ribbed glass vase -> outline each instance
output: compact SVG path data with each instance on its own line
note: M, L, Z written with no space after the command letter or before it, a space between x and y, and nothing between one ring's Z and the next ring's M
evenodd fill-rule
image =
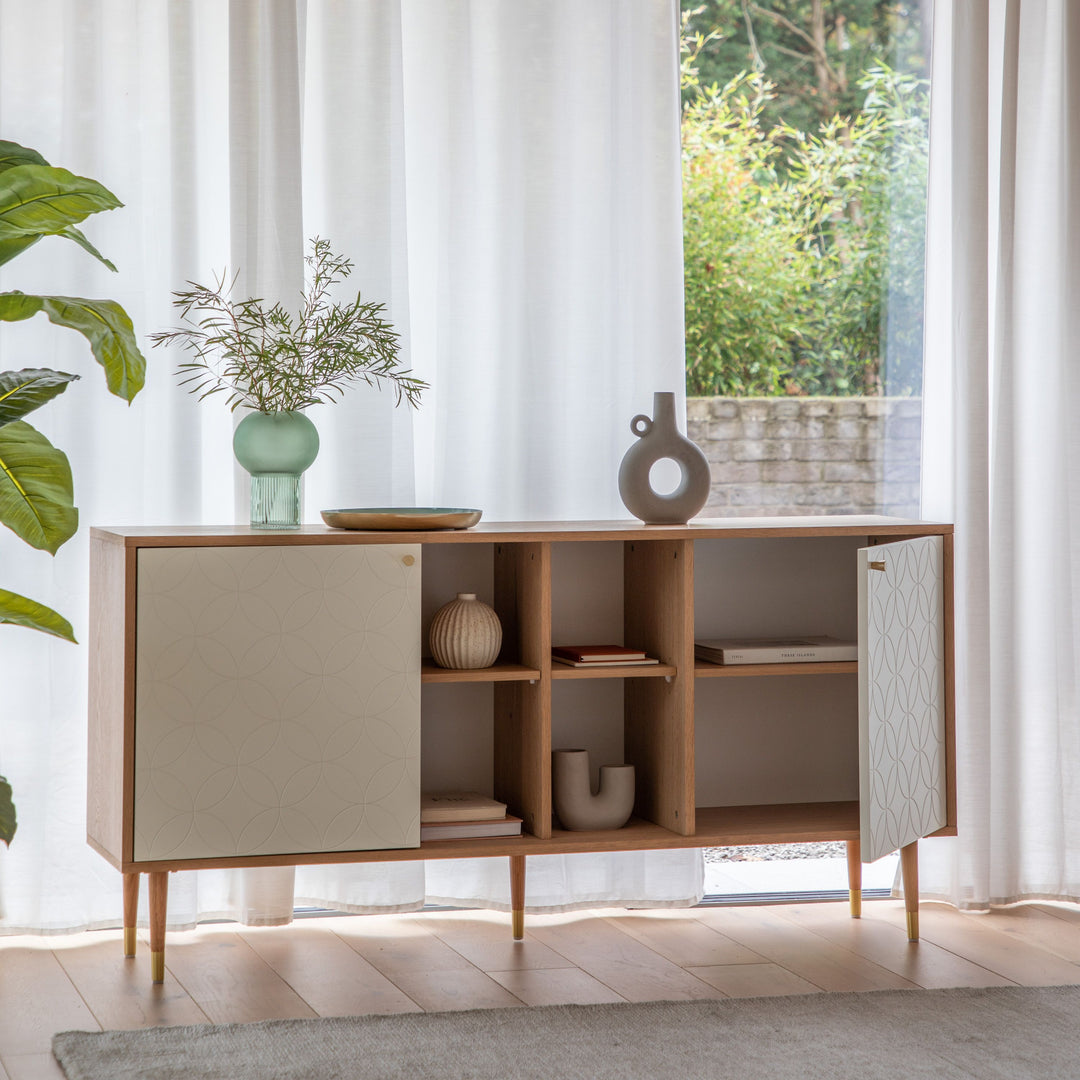
M246 416L235 429L233 444L236 459L251 475L250 523L253 528L266 529L299 528L301 512L300 483L303 472L313 463L319 451L319 436L314 424L299 410L271 413L254 412Z

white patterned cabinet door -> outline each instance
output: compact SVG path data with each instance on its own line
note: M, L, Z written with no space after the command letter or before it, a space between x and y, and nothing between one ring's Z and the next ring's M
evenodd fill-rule
M938 535L866 548L859 551L859 674L861 858L869 863L946 825L946 745L945 741L943 540Z
M174 860L419 846L420 698L420 545L308 546L141 548L137 570L134 851L135 860Z

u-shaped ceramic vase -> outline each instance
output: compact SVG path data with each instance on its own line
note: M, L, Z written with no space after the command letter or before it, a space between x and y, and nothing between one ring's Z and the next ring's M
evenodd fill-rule
M599 791L594 795L591 789L588 751L581 749L569 749L552 751L552 792L555 812L563 828L574 831L618 828L625 824L633 810L635 789L634 766L629 764L607 765L600 766Z

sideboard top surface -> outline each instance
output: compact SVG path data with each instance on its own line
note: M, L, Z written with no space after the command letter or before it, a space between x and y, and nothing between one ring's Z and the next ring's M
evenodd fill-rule
M253 529L248 526L128 526L91 528L93 538L127 547L329 545L408 543L513 543L547 541L617 541L641 539L689 540L723 538L761 538L795 536L887 536L944 535L953 533L953 525L876 515L700 519L685 525L644 525L637 521L582 521L484 522L465 530L409 531L359 531L334 529L321 525L303 525L296 529L276 531Z

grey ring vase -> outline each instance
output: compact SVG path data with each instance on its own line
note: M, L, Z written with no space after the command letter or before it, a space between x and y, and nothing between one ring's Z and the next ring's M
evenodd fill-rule
M562 827L572 831L619 828L627 822L633 809L635 790L634 765L625 764L600 766L599 792L594 795L591 790L588 751L581 749L552 751L552 789L554 809Z
M657 391L654 395L654 417L637 414L630 422L631 430L638 438L622 458L618 478L619 493L628 510L647 524L685 524L704 506L709 494L711 478L708 462L700 448L678 430L675 413L675 393ZM650 484L650 469L661 459L672 459L680 466L681 475L679 486L669 494L658 494Z

